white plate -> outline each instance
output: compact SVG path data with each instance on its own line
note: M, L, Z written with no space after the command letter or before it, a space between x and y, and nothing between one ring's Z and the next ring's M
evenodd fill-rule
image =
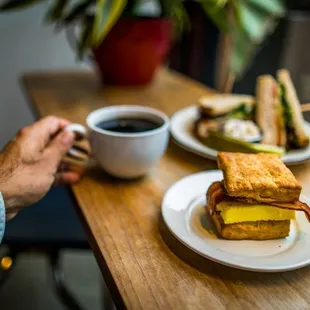
M192 152L202 156L208 158L215 160L217 155L217 151L204 145L194 136L193 131L193 125L195 121L199 116L197 106L191 106L181 110L174 114L171 119L170 128L172 136L177 143L182 147ZM289 165L301 163L310 159L310 144L308 147L303 149L290 151L282 157L283 162ZM305 127L306 133L310 135L310 124L305 121Z
M162 205L162 212L164 220L172 233L187 246L201 255L214 261L222 264L240 269L264 272L275 272L293 270L310 264L310 253L309 249L310 239L310 226L303 212L296 212L296 220L291 221L291 231L289 237L284 239L261 241L249 241L245 240L239 241L221 239L217 235L212 219L208 216L205 210L206 199L205 195L208 188L212 182L222 180L222 173L216 170L194 174L184 178L173 185L166 193ZM302 195L301 200L309 204L310 200Z

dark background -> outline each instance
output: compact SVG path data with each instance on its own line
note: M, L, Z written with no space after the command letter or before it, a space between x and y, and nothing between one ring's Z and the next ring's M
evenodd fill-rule
M170 67L207 85L214 88L214 78L215 66L216 48L219 36L216 28L206 16L198 4L189 0L186 4L186 8L190 17L191 23L191 30L183 35L181 39L177 42L171 52L170 59ZM286 2L289 10L287 16L281 20L273 34L264 42L254 60L241 80L237 81L234 86L233 92L242 93L253 94L256 77L262 74L273 74L282 67L282 57L287 46L288 31L291 21L291 16L297 12L303 14L310 19L310 0L294 0ZM309 35L308 41L310 38L310 28Z

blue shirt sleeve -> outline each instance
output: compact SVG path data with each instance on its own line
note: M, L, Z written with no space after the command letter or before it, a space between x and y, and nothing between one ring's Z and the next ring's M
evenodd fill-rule
M5 206L2 194L1 195L1 191L0 194L0 244L1 244L3 237L5 229L6 218L5 213Z

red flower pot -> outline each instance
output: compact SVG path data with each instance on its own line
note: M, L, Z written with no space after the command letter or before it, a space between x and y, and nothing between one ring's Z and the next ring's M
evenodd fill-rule
M136 18L138 19L123 19L119 20L109 33L106 38L99 47L93 49L94 56L102 75L104 84L123 85L142 85L151 81L157 68L158 68L166 56L170 46L172 31L172 26L170 20L166 19Z

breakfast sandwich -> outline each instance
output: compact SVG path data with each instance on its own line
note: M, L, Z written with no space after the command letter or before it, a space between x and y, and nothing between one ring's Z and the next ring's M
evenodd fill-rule
M218 166L223 171L224 179L222 182L214 182L209 188L207 192L207 210L214 222L220 236L227 239L236 240L248 239L257 240L266 240L271 239L284 238L288 236L290 231L290 221L295 219L295 211L303 211L310 222L310 210L309 206L299 200L301 190L301 186L289 169L283 164L278 155L259 153L259 154L225 153L223 152L218 154Z

